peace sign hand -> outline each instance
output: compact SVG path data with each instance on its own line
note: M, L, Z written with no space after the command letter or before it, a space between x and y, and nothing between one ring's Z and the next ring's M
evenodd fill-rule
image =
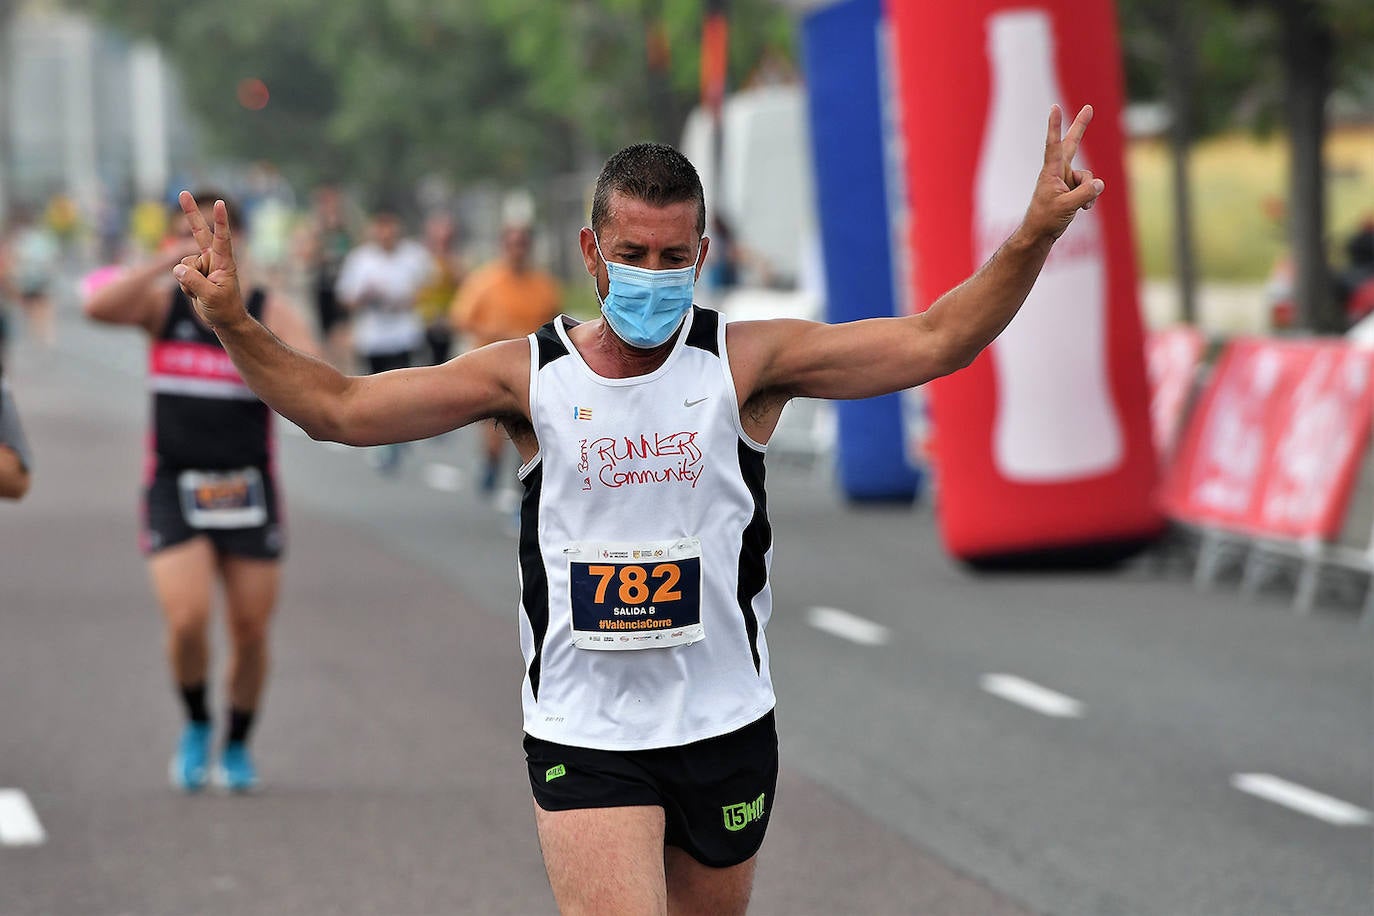
M212 328L223 328L247 318L238 283L226 206L223 200L215 201L213 209L214 229L207 224L191 192L183 190L178 199L200 251L183 259L172 271L182 290L191 298L202 319Z
M1063 111L1055 104L1050 111L1043 166L1025 217L1026 227L1038 237L1042 235L1052 240L1059 238L1069 226L1079 209L1090 209L1105 187L1103 180L1094 178L1089 170L1074 170L1073 161L1094 111L1089 104L1080 109L1067 134L1061 137Z

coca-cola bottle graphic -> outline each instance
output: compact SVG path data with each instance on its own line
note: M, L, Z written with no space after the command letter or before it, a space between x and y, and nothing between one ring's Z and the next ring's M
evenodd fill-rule
M1117 468L1123 457L1123 430L1113 402L1107 368L1105 247L1098 213L1082 210L1056 244L1019 314L992 346L998 393L993 448L995 465L1006 479L1029 483L1048 483L1098 476ZM987 35L991 74L991 99L975 185L975 246L981 264L1017 227L1043 158L1044 123L1052 104L1065 101L1054 68L1053 33L1046 11L1020 9L996 13L988 18ZM1076 168L1088 168L1081 149L1074 162Z

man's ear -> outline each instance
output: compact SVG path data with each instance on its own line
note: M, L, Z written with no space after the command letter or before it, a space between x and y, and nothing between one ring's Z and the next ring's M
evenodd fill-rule
M579 245L584 258L584 264L589 274L594 277L597 275L597 264L600 257L597 250L595 234L591 228L583 227L579 234Z
M710 238L702 235L700 243L699 253L696 265L695 280L699 280L706 260L710 245Z

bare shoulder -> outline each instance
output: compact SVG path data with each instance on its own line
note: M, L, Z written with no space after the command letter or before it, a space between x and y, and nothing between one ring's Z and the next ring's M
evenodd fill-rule
M729 322L726 326L726 344L729 351L730 365L742 403L777 383L777 369L787 352L814 331L825 326L819 323L802 319L778 318Z
M438 367L453 383L476 387L487 392L494 405L491 415L529 417L530 347L526 338L499 341L477 348L452 359Z

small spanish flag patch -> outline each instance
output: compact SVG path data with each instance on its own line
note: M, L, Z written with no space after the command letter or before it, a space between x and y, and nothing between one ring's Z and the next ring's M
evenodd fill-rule
M592 411L590 408L574 407L574 419L579 420L585 420L590 421L592 418Z

